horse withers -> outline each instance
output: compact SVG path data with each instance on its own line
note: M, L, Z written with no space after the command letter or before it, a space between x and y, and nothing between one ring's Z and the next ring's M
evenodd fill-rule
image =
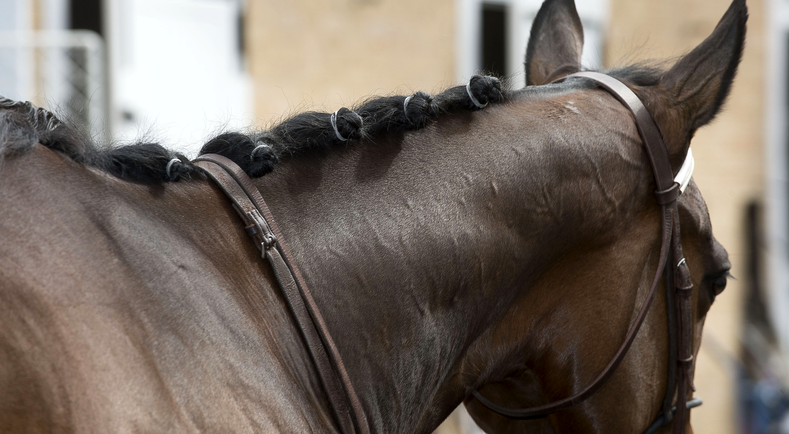
M643 432L661 414L670 369L666 301L657 296L633 344L612 376L584 402L540 419L519 421L505 418L480 405L473 392L506 407L533 407L557 401L583 390L614 357L650 288L661 246L661 217L652 170L632 115L615 97L582 77L549 84L579 70L583 35L573 3L565 0L547 0L536 18L526 58L527 88L503 93L494 80L482 77L433 97L423 94L369 100L352 110L300 114L256 135L225 134L209 142L203 151L226 155L251 174L269 206L337 346L372 432L430 432L462 401L479 424L490 432ZM338 432L340 428L307 347L269 265L262 261L225 195L186 159L152 143L107 150L94 146L43 111L22 104L0 105L0 432L206 431L211 432ZM709 38L667 70L634 66L607 71L638 94L659 127L674 175L686 159L691 136L718 113L732 84L743 46L747 13L744 1L736 0ZM682 242L695 289L691 295L694 352L698 350L705 313L725 285L729 265L725 251L714 239L704 201L693 181L678 200Z

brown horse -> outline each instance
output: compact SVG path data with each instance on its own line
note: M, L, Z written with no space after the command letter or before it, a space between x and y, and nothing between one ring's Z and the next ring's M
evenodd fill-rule
M579 70L583 31L571 0L547 0L536 19L527 55L527 88L501 95L493 84L480 94L464 85L432 99L425 95L377 100L391 109L331 115L311 113L301 129L289 124L254 137L223 136L206 146L231 156L252 145L245 169L262 153L270 173L255 180L293 252L339 350L374 433L430 432L461 402L489 432L642 432L658 416L665 392L668 360L665 300L658 296L624 362L595 395L576 407L533 421L512 421L487 410L470 396L475 389L502 406L527 407L556 401L583 389L614 355L651 283L660 246L660 212L654 197L655 181L631 114L609 94L581 78L546 86L551 80ZM189 174L189 164L150 144L103 153L70 135L48 113L10 103L0 117L0 432L337 432L339 428L307 350L271 271L248 238L224 194L196 171L180 182L164 182ZM645 103L663 133L675 173L685 159L693 132L714 118L728 94L742 52L747 11L743 0L735 0L711 37L667 70L633 66L608 72L628 84ZM679 199L683 243L695 288L693 299L694 349L698 350L705 313L725 285L729 267L725 250L714 239L702 196L693 182ZM296 149L285 141L299 131L350 143L333 149ZM467 93L475 106L493 102L482 110L466 111L458 98ZM411 122L411 101L419 102L424 121Z

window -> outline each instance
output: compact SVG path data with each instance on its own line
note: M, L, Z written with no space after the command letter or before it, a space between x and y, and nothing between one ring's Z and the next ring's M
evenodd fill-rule
M542 4L542 0L456 0L457 15L456 52L457 63L456 75L459 82L467 81L473 74L483 71L505 77L508 85L512 88L519 88L523 86L525 77L523 63L528 38L532 21ZM608 0L592 0L577 3L578 12L583 22L585 43L582 63L588 67L596 67L602 65L602 59L605 24L608 18Z
M93 31L103 37L103 25L102 0L70 0L69 10L70 24L70 29L75 30L88 30Z
M208 137L221 130L246 128L250 123L252 85L243 67L243 22L244 2L236 0L110 0L105 3L112 26L106 28L112 52L113 82L113 136L119 140L133 140L147 132L169 146L178 145L180 151L194 155Z
M480 69L484 72L498 76L505 76L508 70L507 66L507 47L508 43L507 38L507 5L499 4L481 3L481 35Z

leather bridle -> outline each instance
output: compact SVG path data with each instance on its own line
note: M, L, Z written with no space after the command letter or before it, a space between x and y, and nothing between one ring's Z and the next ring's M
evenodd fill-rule
M246 233L253 238L256 246L270 263L288 305L295 319L328 397L335 417L343 433L369 434L369 428L363 409L345 368L343 361L309 289L284 242L283 237L258 189L240 167L227 158L216 154L204 154L193 161L207 174L231 200L233 207L244 221Z
M692 331L691 296L693 287L680 242L679 221L676 201L690 178L687 163L692 161L691 153L682 170L687 173L680 182L675 182L664 141L654 120L637 96L621 82L604 74L593 72L578 72L556 81L575 77L591 79L611 93L632 112L652 166L657 187L656 198L661 208L662 240L657 270L647 296L624 341L609 363L591 384L575 395L546 405L524 409L511 409L495 404L475 390L471 393L481 403L490 409L509 418L528 419L543 417L579 404L594 394L613 373L623 359L638 333L653 300L662 275L665 274L668 320L669 354L668 382L661 412L644 434L651 434L673 420L675 433L683 433L688 410L702 403L700 398L685 402L688 387L692 388ZM326 392L334 414L342 432L368 434L369 428L363 409L340 356L317 306L277 227L259 191L245 173L231 160L217 154L205 154L193 160L225 193L244 222L247 234L253 238L258 248L269 262L297 323ZM677 406L672 407L676 390Z
M665 279L669 346L668 381L661 411L655 421L643 433L650 434L674 420L674 433L684 433L688 410L701 404L701 399L685 400L689 388L695 390L692 380L693 359L691 298L693 287L688 267L682 251L677 200L689 180L693 160L690 151L680 172L683 179L675 180L668 156L668 150L658 127L651 115L635 93L620 81L605 74L594 72L578 72L556 80L560 82L570 78L583 78L590 79L610 93L633 113L639 134L645 146L652 168L657 188L655 192L657 202L661 208L662 240L658 264L650 289L623 342L611 360L597 377L584 389L572 396L541 406L523 409L512 409L495 404L475 389L472 393L477 400L492 411L513 419L530 419L539 418L575 406L592 396L616 370L633 342L644 320L654 298L662 275ZM676 389L677 405L672 407Z

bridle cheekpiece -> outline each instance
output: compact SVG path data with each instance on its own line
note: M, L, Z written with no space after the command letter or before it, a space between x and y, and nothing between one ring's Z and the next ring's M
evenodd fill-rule
M619 80L602 73L585 71L557 79L553 84L571 78L583 78L593 80L596 84L609 92L633 114L639 134L643 142L652 167L656 185L655 197L661 209L661 221L662 241L657 269L649 292L623 342L611 360L597 377L581 391L569 397L541 406L523 409L507 408L494 403L475 390L471 393L480 403L497 413L513 419L535 419L572 407L591 397L614 372L625 356L644 320L655 295L661 276L665 277L667 316L669 343L667 386L662 408L655 421L645 430L643 434L651 434L674 420L674 434L684 433L688 410L702 404L698 398L685 402L689 389L695 390L692 382L693 362L691 297L693 288L689 270L682 252L677 199L690 182L695 163L690 148L677 176L673 175L668 155L668 149L654 119L636 94ZM672 406L676 390L677 404Z

